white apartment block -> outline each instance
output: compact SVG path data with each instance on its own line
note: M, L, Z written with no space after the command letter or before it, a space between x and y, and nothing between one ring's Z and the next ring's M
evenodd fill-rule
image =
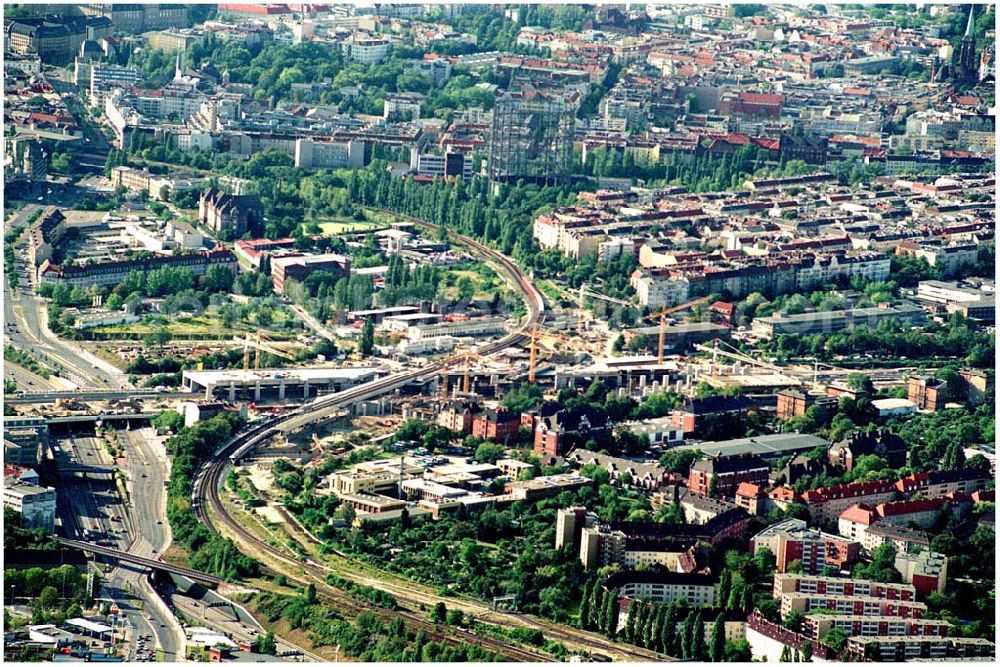
M379 38L367 38L356 35L341 44L342 53L351 60L366 65L373 65L382 62L388 55L391 49L390 41Z
M297 138L295 142L294 154L295 166L304 168L339 169L357 169L364 166L364 143L360 141L349 141L345 142L325 141L314 138Z
M40 528L52 532L55 527L56 501L56 490L50 487L42 487L18 482L12 477L5 477L3 493L4 507L10 507L20 515L24 526L30 528Z

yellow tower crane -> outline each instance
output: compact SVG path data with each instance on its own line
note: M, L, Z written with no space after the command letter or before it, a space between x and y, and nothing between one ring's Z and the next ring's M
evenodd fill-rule
M666 317L671 314L685 310L708 300L710 297L703 297L669 308L664 307L659 312L648 315L645 319L650 319L659 318L658 356L657 354L658 363L662 364L665 360L665 351Z

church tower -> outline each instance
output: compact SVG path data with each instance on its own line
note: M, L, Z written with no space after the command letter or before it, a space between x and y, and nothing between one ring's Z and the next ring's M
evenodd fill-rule
M966 31L961 43L958 60L957 75L960 80L974 82L978 79L978 73L979 65L976 55L976 43L974 21L974 11L975 5L970 6L970 12Z

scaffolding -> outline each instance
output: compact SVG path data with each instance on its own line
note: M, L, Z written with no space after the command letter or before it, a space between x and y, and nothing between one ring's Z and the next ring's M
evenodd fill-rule
M543 185L560 185L565 183L571 174L574 109L565 101L529 89L505 94L497 100L494 110L488 152L487 170L491 182L513 183L522 180Z

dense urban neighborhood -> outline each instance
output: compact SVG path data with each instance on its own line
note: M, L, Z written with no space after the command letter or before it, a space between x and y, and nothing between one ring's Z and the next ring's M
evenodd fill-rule
M172 662L816 662L995 661L995 109L995 4L28 4L4 2L4 418L4 657L5 661Z

